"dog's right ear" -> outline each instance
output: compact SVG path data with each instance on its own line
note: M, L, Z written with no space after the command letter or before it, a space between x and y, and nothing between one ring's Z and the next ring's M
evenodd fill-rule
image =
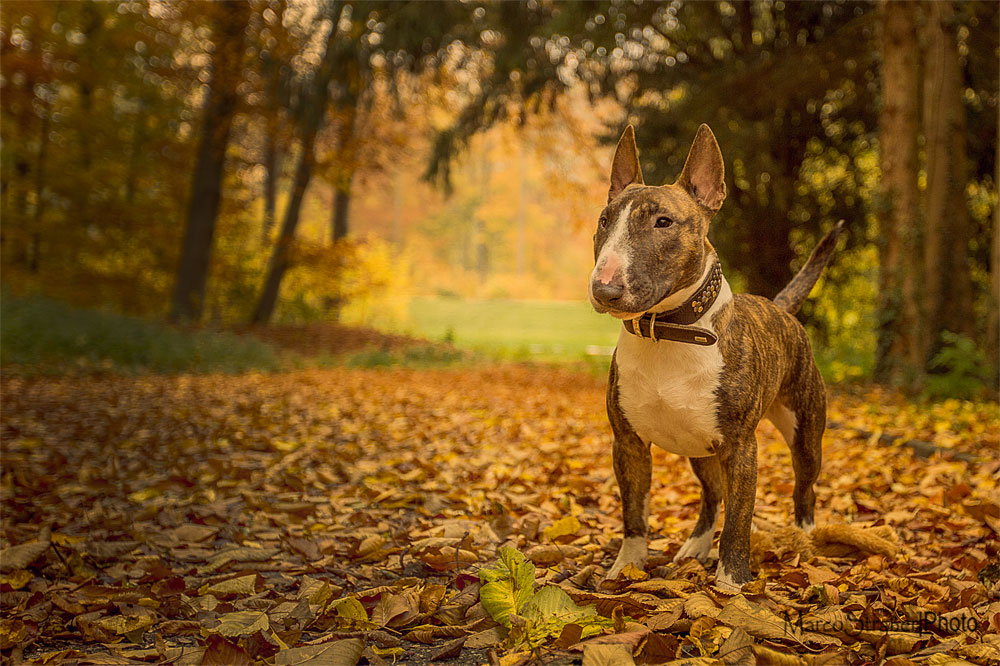
M634 130L633 125L628 125L624 131L617 146L612 166L608 202L616 197L628 186L632 184L644 184L637 153Z

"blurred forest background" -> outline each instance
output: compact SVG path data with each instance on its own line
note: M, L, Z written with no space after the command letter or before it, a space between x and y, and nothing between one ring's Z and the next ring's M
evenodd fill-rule
M527 325L555 334L549 352L582 353L587 344L613 345L618 324L590 313L585 290L593 259L590 235L605 201L612 146L626 122L634 122L648 183L673 182L698 123L710 123L724 151L730 195L710 232L734 288L773 297L791 277L821 235L840 217L848 222L847 238L803 315L830 379L865 377L960 397L996 384L1000 258L998 211L998 5L994 2L875 3L863 2L389 2L15 2L0 5L1 203L5 322L39 298L187 325L217 327L331 321L472 343L498 344L492 333L535 340Z

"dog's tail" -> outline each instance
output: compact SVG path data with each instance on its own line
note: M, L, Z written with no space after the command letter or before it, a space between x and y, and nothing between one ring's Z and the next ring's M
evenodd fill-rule
M836 245L836 241L845 226L844 220L840 220L835 225L832 230L823 237L814 249L806 263L783 290L773 299L774 303L791 314L795 314L800 308L825 267L829 263Z

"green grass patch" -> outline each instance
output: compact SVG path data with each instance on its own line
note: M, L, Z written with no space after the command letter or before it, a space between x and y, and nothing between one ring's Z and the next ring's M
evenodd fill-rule
M616 345L621 323L608 316L596 313L590 304L584 301L463 300L443 298L422 297L413 299L410 308L409 333L429 340L444 341L501 359L551 361L578 361L598 365L608 357L595 351L608 351Z
M345 366L356 368L404 367L421 369L447 367L458 365L468 365L476 361L475 356L452 347L447 347L440 345L416 345L397 350L376 349L360 351L348 356L342 361Z
M185 331L135 318L97 310L77 308L39 297L13 297L5 293L0 300L0 362L27 374L58 374L76 371L89 371L174 373L243 372L254 370L273 371L283 367L279 355L268 345L252 338L212 331Z

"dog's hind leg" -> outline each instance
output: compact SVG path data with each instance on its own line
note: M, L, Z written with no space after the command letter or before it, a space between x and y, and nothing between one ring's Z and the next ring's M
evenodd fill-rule
M825 396L820 379L816 379L813 390L805 390L801 392L795 402L796 425L792 441L789 443L795 477L793 496L796 526L808 532L815 526L814 511L816 498L814 488L820 472L822 457L822 436L825 428L826 414Z
M691 534L673 559L675 563L689 557L693 557L704 563L707 558L713 541L719 506L725 494L724 480L717 456L688 459L692 468L702 487L701 505L698 520Z

